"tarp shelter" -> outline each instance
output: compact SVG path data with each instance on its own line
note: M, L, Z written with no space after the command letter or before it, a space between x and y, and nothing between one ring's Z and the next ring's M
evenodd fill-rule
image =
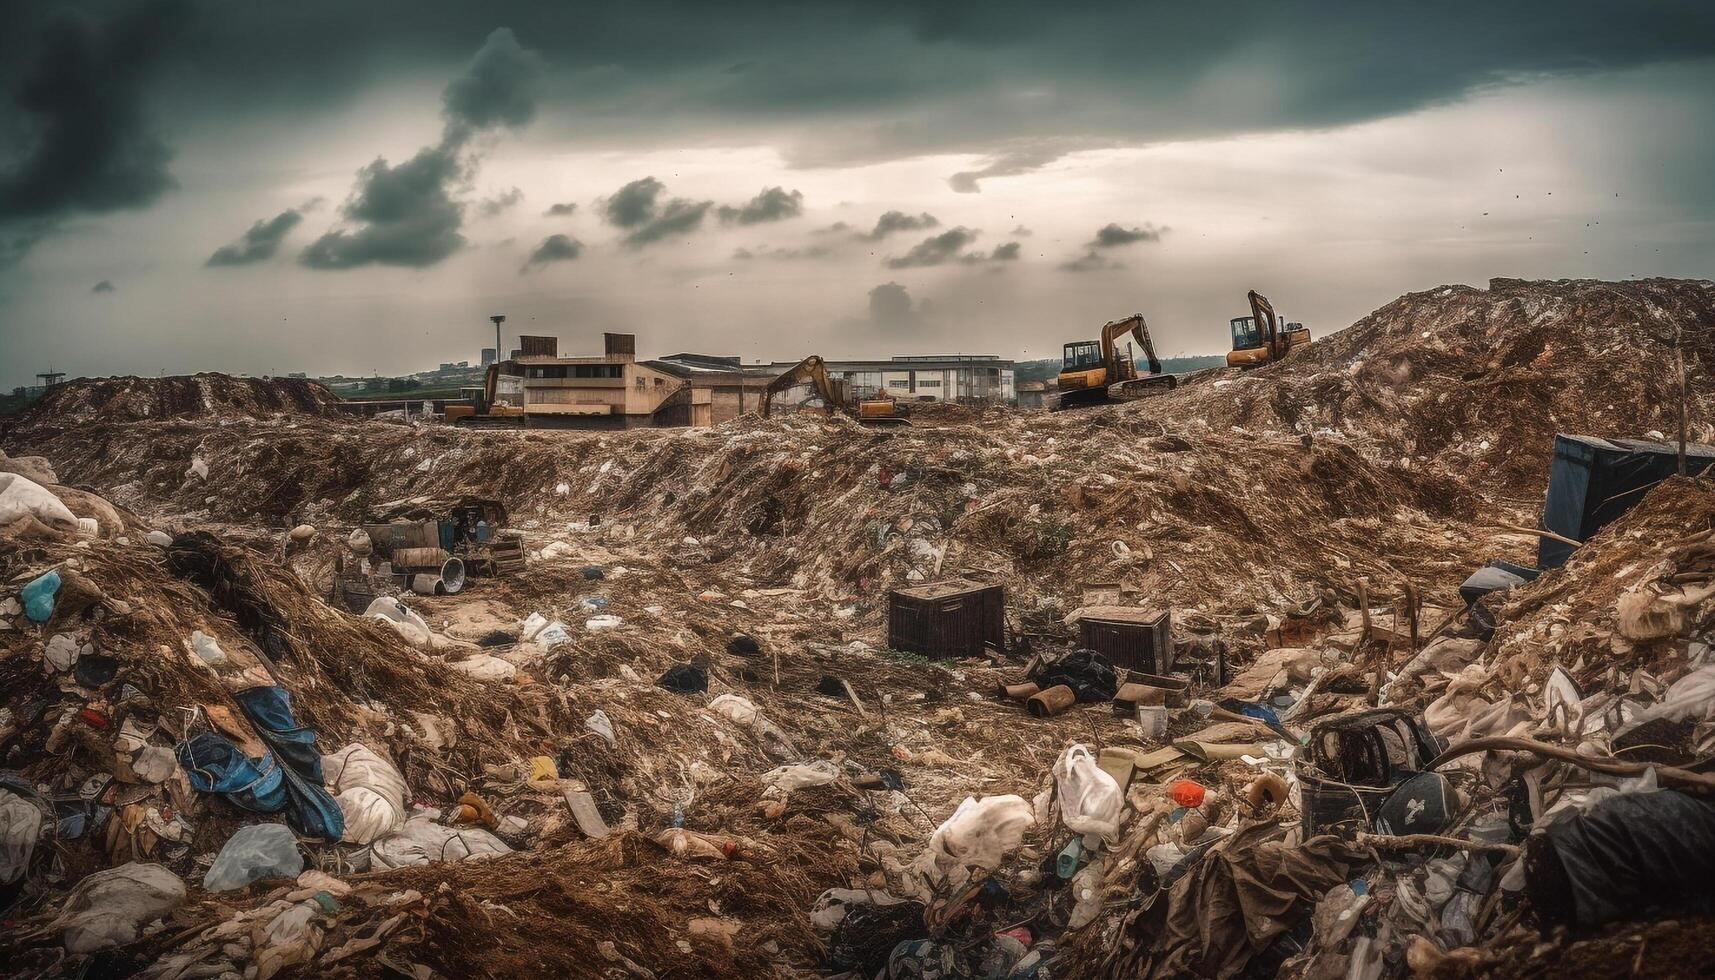
M1542 523L1545 529L1582 542L1636 504L1650 487L1677 473L1677 444L1559 434L1556 439ZM1575 549L1569 545L1543 537L1539 544L1537 567L1544 569L1561 566ZM1715 462L1715 445L1687 444L1687 473L1695 476Z

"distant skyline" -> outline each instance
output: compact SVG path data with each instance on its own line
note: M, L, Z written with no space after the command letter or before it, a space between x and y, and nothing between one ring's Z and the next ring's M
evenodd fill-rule
M507 332L558 334L563 352L599 352L603 330L637 333L642 356L689 350L767 360L957 352L1044 359L1113 318L1143 311L1164 355L1221 354L1250 287L1324 336L1405 292L1498 278L1715 277L1715 8L1706 3L1276 4L872 2L568 5L433 0L255 6L183 0L103 0L73 5L22 0L0 8L0 386L26 385L48 367L78 375L226 372L336 374L407 373L478 356L494 339L489 313L507 313Z

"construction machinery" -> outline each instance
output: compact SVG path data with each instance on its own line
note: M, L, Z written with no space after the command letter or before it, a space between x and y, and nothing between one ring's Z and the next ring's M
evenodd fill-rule
M1056 379L1060 394L1057 407L1061 409L1121 400L1130 400L1171 390L1177 383L1177 376L1163 373L1144 317L1141 313L1103 324L1099 340L1069 342L1064 345L1062 370ZM1128 331L1143 349L1149 368L1149 374L1140 376L1130 345L1122 356L1115 341Z
M861 398L849 405L828 374L825 364L819 356L812 354L774 379L765 390L761 414L765 418L771 414L773 397L778 393L800 385L811 384L822 403L817 410L824 414L844 413L862 424L878 426L897 425L909 425L908 408L890 397Z
M1302 323L1284 321L1275 311L1268 299L1254 290L1249 290L1248 299L1252 312L1250 316L1233 318L1230 322L1233 347L1226 360L1229 367L1249 368L1261 366L1282 359L1293 350L1310 343L1310 332Z

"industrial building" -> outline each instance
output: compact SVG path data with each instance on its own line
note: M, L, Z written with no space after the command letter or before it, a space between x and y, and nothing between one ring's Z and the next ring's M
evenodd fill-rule
M825 360L826 369L831 377L846 381L855 397L891 396L904 401L932 401L971 404L1009 404L1015 400L1014 361L990 354L953 354L949 355L907 355L875 360ZM794 362L775 362L768 369L776 374L793 366Z

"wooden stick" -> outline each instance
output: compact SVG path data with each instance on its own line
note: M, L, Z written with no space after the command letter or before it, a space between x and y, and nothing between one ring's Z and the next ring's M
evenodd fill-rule
M1426 847L1449 846L1482 853L1497 853L1509 856L1518 854L1520 849L1517 845L1476 841L1432 834L1411 834L1394 836L1360 832L1356 836L1357 843L1387 850L1404 850Z
M1534 535L1577 547L1581 547L1583 542L1548 530L1511 525L1500 525L1500 529L1517 533Z
M1581 756L1573 750L1527 738L1497 736L1471 740L1452 747L1430 762L1425 768L1432 771L1456 758L1485 751L1522 751L1573 764L1588 770L1613 775L1637 776L1653 768L1659 777L1707 790L1715 790L1715 775L1695 772L1675 767L1650 764L1630 763L1611 758Z

